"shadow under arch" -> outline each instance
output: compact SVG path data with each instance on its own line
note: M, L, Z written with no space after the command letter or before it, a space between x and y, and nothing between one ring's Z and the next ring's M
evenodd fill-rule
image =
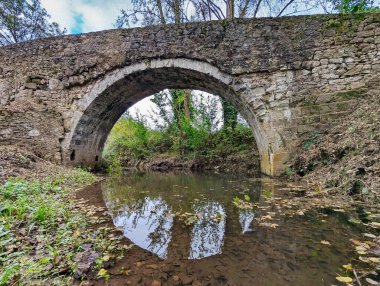
M81 99L79 103L79 110L75 114L71 132L66 135L63 146L63 159L66 164L87 166L92 167L99 165L102 151L108 135L115 123L128 108L142 99L165 89L186 89L199 90L220 96L233 105L242 115L251 127L260 153L261 171L268 175L273 175L272 170L267 167L271 165L269 161L267 139L254 113L249 109L248 104L236 89L234 77L224 73L214 66L208 63L189 59L175 58L177 59L159 59L149 60L128 66L112 71L103 78L97 81L92 87Z

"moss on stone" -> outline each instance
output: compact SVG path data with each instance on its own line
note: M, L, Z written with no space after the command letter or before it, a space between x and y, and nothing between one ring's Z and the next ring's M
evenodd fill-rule
M334 94L333 96L338 97L344 98L347 99L353 98L357 98L362 96L361 92L360 92L356 90L351 90L353 91L339 92Z

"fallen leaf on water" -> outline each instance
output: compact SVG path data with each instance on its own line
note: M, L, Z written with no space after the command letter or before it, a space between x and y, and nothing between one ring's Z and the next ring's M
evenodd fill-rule
M321 240L321 242L320 243L324 245L331 245L331 243L330 242L325 240Z
M175 281L176 282L180 280L179 276L175 275L173 276L172 277L173 281Z
M343 265L342 267L349 271L353 270L352 269L352 268L351 264L346 264L348 265Z
M370 278L366 278L365 280L367 280L365 281L371 285L375 285L376 286L380 285L380 283Z
M276 228L280 225L273 223L260 223L259 226L267 227L272 228Z
M376 235L371 234L367 233L362 234L366 237L374 239L376 239Z
M360 245L363 243L359 241L354 239L350 239L351 242L356 245Z
M380 223L378 222L371 222L369 225L374 228L380 228Z
M157 280L153 280L151 284L151 286L161 286L161 282Z
M344 283L351 283L353 282L352 278L348 277L338 276L340 277L336 277L336 281L337 280Z
M147 265L146 267L152 269L157 269L160 267L158 265L154 264L149 264L151 265Z
M369 259L371 262L378 263L380 262L380 258L376 257L369 257Z
M365 252L367 248L364 247L360 245L358 246L355 247L355 248L357 252L361 251L359 252Z

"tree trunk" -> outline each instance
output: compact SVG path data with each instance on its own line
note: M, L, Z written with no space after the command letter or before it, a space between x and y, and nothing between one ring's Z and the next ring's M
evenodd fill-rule
M174 8L175 20L175 24L179 24L181 22L180 19L180 0L174 0Z
M226 14L226 18L229 19L235 18L234 17L234 0L227 0Z
M184 114L187 119L190 119L191 117L191 90L184 90L184 103L183 101L184 109Z
M161 24L165 25L166 23L165 17L163 11L161 0L157 0L157 5L159 12L160 16L160 20Z

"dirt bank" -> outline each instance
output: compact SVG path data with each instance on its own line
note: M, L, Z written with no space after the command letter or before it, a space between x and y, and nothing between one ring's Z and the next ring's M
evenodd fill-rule
M194 171L214 171L222 173L236 173L248 175L256 174L260 171L259 157L257 153L245 151L223 157L210 157L184 158L172 155L160 155L142 160L136 160L124 158L121 162L123 167L129 169L135 169L147 171L151 170L154 171L171 171L175 170Z
M364 95L357 107L351 114L337 122L336 125L326 130L321 134L316 133L312 134L305 134L302 142L300 142L298 155L292 160L291 170L288 170L288 175L295 171L295 177L313 185L318 185L324 189L334 192L338 192L343 195L347 195L356 200L363 200L377 204L380 200L380 95L377 91L376 93Z
M9 145L0 145L0 180L4 182L7 178L12 177L17 177L26 179L35 178L41 178L48 177L68 169L65 168L65 167L57 165L51 162L45 160L37 156L25 146Z

